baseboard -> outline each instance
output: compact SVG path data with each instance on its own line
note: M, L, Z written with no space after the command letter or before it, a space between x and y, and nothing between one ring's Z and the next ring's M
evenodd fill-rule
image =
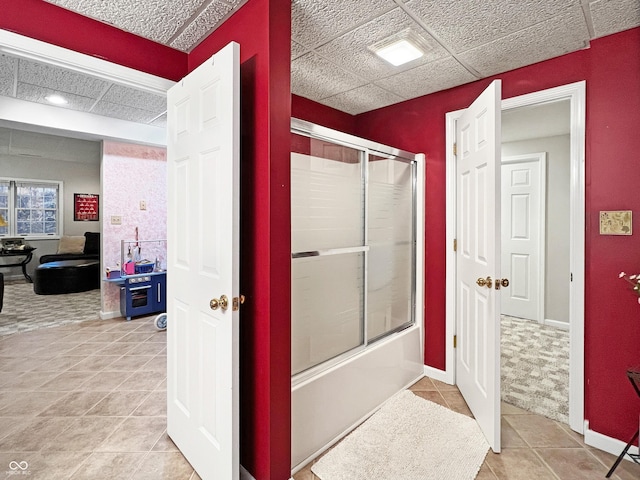
M589 421L585 419L584 438L585 444L599 449L614 455L618 457L626 445L626 442L607 436L589 429ZM638 454L639 450L637 446L633 446L629 449L629 453ZM625 459L629 461L633 461L626 454Z
M441 370L425 365L424 368L424 374L429 377L451 385L455 384L454 383L453 376L446 371Z
M121 317L122 316L120 312L120 311L103 312L102 309L99 313L100 319L105 320Z
M255 478L241 465L240 464L239 470L240 476L240 480L255 480Z
M550 319L544 319L544 324L548 326L568 331L569 329L569 323L567 322Z

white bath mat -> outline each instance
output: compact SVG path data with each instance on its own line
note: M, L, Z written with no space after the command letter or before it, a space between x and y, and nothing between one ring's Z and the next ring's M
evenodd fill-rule
M312 466L313 473L324 480L474 480L481 466L489 447L475 420L419 397L407 390L392 399Z

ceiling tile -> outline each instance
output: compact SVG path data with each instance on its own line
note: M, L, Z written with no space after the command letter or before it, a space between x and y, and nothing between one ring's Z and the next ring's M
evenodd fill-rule
M351 74L323 58L313 53L309 53L291 62L291 85L292 93L314 100L319 100L357 87L362 85L366 82Z
M58 67L41 63L20 59L19 62L19 82L47 88L59 92L97 99L102 93L108 85L108 82L99 79Z
M112 85L101 100L112 103L137 108L151 112L157 115L167 110L166 97L120 85Z
M309 47L321 45L338 35L380 15L394 8L398 5L391 0L346 1L342 0L292 0L292 38L298 42Z
M526 2L509 0L459 0L447 2L445 6L442 2L434 1L412 0L406 4L411 11L415 12L440 40L444 41L454 52L461 52L492 41L498 38L548 19L565 11L569 8L579 6L581 0L527 0Z
M447 55L446 51L401 9L398 8L345 34L318 48L317 51L327 58L331 59L351 72L371 80L387 77L443 57ZM420 58L401 66L394 66L383 60L366 47L409 28L424 39L427 45L433 48Z
M18 99L34 102L52 106L45 98L47 96L53 94L62 94L68 103L64 105L56 105L56 107L87 112L91 109L92 105L95 103L95 99L38 86L22 83L18 83L17 94Z
M175 40L170 43L172 47L180 50L187 51L193 48L205 36L222 20L231 12L232 7L223 2L214 0L195 18Z
M292 40L291 43L291 58L292 60L297 58L306 53L307 49L307 48L300 44Z
M406 99L414 98L477 80L478 79L474 76L452 57L447 58L435 61L387 78L377 81L376 84Z
M488 76L525 66L581 49L588 45L589 35L582 9L576 8L567 14L553 18L495 41L470 50L459 55L460 59L478 71L484 76Z
M368 84L361 87L323 99L320 103L353 115L380 108L403 101L404 99L373 84Z
M190 17L195 14L199 7L204 4L205 0L84 0L47 0L49 2L116 26L126 31L163 43L167 42Z
M640 0L599 0L589 4L596 38L640 26Z
M0 95L7 96L13 96L14 92L13 93L14 88L15 74L18 63L17 59L13 57L0 54Z
M104 101L99 101L90 112L98 115L102 115L129 121L140 123L149 123L158 115L145 110L124 105L121 105Z

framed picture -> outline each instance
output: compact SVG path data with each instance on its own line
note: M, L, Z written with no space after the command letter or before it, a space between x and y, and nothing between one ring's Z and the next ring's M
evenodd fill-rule
M631 209L626 211L600 211L600 235L632 235L632 213Z
M95 194L82 194L76 193L74 196L74 221L99 221L99 195Z

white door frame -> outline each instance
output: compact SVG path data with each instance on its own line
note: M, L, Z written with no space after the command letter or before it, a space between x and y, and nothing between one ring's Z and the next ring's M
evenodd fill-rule
M537 162L539 175L539 198L538 207L542 220L538 228L538 234L535 239L538 244L538 253L539 257L538 262L538 303L537 307L539 313L536 321L541 324L545 324L545 299L546 251L546 186L547 156L546 152L538 152L527 154L502 157L501 166L523 163L530 163ZM502 276L509 278L510 272L501 269Z
M584 313L585 263L585 194L586 82L582 81L508 99L502 100L502 111L514 108L564 100L570 100L570 168L571 172L570 189L570 266L573 280L570 284L570 354L569 405L569 425L575 432L584 433ZM456 236L456 167L453 146L455 139L455 123L461 114L461 110L446 113L446 314L446 347L445 356L447 370L443 371L427 368L426 373L450 384L455 384L455 352L453 343L456 323L455 313L456 257L453 247Z

